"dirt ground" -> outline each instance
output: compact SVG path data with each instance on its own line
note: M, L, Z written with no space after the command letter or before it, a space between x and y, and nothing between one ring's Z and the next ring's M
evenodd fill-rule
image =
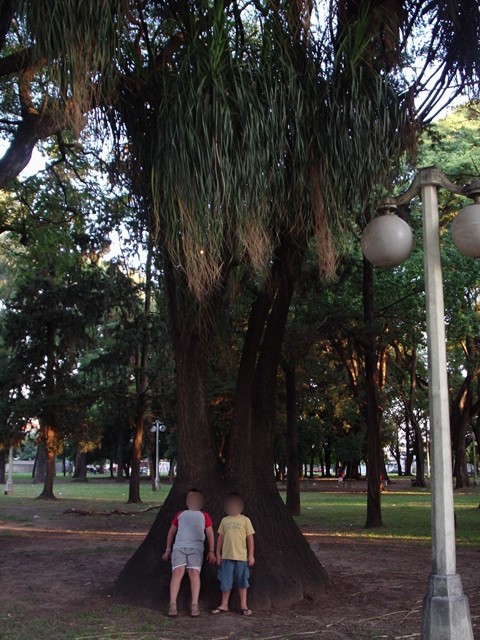
M308 539L330 576L330 586L319 602L303 603L292 609L272 612L255 612L251 618L242 618L236 611L218 617L203 611L201 618L194 620L185 615L170 621L161 613L132 607L126 612L120 630L112 622L112 611L115 607L109 595L114 579L148 530L147 518L93 515L85 517L64 513L66 503L60 502L48 507L48 517L31 501L15 510L15 519L0 512L0 638L7 640L35 640L46 637L37 631L28 631L28 619L33 617L42 624L53 618L64 622L53 627L47 636L53 639L67 637L61 630L61 624L76 627L72 615L92 621L92 614L98 622L95 633L68 635L68 638L88 639L183 640L194 638L213 640L229 640L253 638L268 640L323 638L330 640L388 639L393 640L420 638L421 603L430 567L430 548L414 542L396 543L349 539L309 532ZM465 548L458 551L458 565L470 603L476 640L480 640L480 549ZM141 627L146 617L154 627L158 622L158 632L151 633L152 626Z

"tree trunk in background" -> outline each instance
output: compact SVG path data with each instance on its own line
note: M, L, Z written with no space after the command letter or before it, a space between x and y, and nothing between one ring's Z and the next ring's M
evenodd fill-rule
M125 434L128 428L127 416L121 414L120 419L120 427L118 431L117 450L116 460L117 464L117 468L116 481L122 484L125 480L124 469L124 446Z
M332 449L330 443L325 443L324 447L325 459L325 477L330 478L332 477L331 470L332 461L331 460Z
M453 439L453 443L454 463L453 474L455 478L455 488L458 489L470 486L467 464L466 445L466 436L470 425L472 412L472 374L469 372L463 381L462 386L457 395L451 402L451 424Z
M128 503L140 503L142 502L140 494L140 473L141 457L144 426L144 417L145 409L139 406L141 401L140 398L137 407L137 413L133 439L133 447L129 485Z
M45 480L47 467L47 454L46 445L42 437L39 442L37 448L34 465L34 473L33 484L43 484Z
M77 449L75 457L75 469L73 475L73 479L78 482L87 482L87 466L86 453L81 451Z
M286 435L287 457L287 474L286 505L291 515L296 516L300 515L301 511L300 498L300 481L299 474L300 462L298 452L298 425L295 363L282 360L282 367L285 377L286 399Z
M5 484L6 480L5 470L6 468L6 453L4 450L0 450L0 484Z
M53 398L56 392L55 379L55 369L56 365L55 344L56 328L53 323L48 323L46 330L46 355L45 386L46 394L49 405L39 417L41 436L46 452L46 469L43 490L38 499L52 500L56 499L53 492L54 479L56 474L55 463L55 458L57 450L57 441L55 413Z
M466 447L466 437L467 425L461 423L461 426L456 434L456 438L454 439L455 447L455 458L453 474L455 478L455 488L459 489L471 486L470 485L470 479L468 473Z
M401 457L398 439L396 440L394 454L395 461L397 465L397 474L400 478L403 475L401 463Z
M415 437L414 444L414 448L416 464L416 471L415 486L422 487L426 487L425 472L425 455L422 435L420 425L416 419L412 421Z
M380 477L382 470L382 453L380 427L381 423L378 399L378 360L374 327L374 285L373 266L364 257L363 262L363 294L364 318L366 331L365 344L365 414L367 429L367 509L366 528L382 527Z
M43 489L42 492L37 499L51 500L55 500L56 498L53 491L54 479L56 474L55 463L56 439L55 431L49 424L41 426L42 437L44 441L46 452L46 470Z
M140 488L140 469L142 450L145 416L148 409L148 381L147 370L148 354L150 343L150 319L152 288L153 239L150 234L148 241L148 248L145 275L145 292L144 307L141 322L140 334L141 338L136 357L137 365L135 374L137 398L131 469L131 474L129 484L129 490L128 503L141 503Z

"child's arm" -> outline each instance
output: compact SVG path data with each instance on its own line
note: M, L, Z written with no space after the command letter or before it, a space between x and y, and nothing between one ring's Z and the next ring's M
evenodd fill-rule
M170 559L171 555L173 542L177 531L177 527L176 526L172 524L168 532L165 552L162 556L163 561L167 561Z
M254 536L255 535L251 534L246 536L248 555L248 564L249 566L253 566L255 562L254 553Z
M218 535L216 552L217 564L221 566L222 560L223 539L224 538L222 534Z
M205 530L209 551L208 552L208 560L211 564L215 564L215 544L214 537L213 526L208 526Z

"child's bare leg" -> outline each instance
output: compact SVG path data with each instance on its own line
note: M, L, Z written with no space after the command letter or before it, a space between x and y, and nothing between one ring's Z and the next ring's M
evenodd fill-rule
M191 592L192 607L198 607L199 596L201 584L200 577L200 572L195 569L187 569L188 576L189 576Z
M213 613L219 613L223 611L228 611L229 600L231 592L232 591L222 591L221 603L220 604L217 608L213 610Z
M247 589L245 588L240 588L238 589L240 601L240 608L243 610L248 608L247 603Z
M240 601L240 606L241 610L244 615L251 615L251 611L248 607L247 602L247 588L240 588L238 589Z
M176 605L178 595L182 579L185 573L185 566L180 566L182 567L177 567L172 571L172 575L170 585L170 604Z

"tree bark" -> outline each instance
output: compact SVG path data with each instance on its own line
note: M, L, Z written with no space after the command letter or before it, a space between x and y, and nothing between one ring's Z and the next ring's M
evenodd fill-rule
M128 428L127 417L123 414L119 416L120 423L118 431L117 440L117 451L116 458L117 466L116 481L122 484L125 480L124 469L124 460L125 434ZM127 391L125 388L125 394Z
M73 479L78 482L87 482L87 468L86 453L81 451L77 449L75 457L75 468L73 476Z
M43 484L45 480L47 468L47 454L46 445L43 439L41 437L37 447L37 449L34 463L33 476L33 484Z
M252 307L238 374L231 431L226 453L226 466L222 469L209 420L206 384L208 364L208 337L212 332L212 311L178 304L186 290L179 293L172 276L173 266L167 263L166 276L176 369L178 457L177 478L145 541L126 565L116 582L114 594L119 599L157 606L167 604L170 568L160 560L172 516L182 507L186 491L193 486L204 492L207 499L206 507L217 526L221 517L223 497L230 491L238 491L245 499L245 512L251 519L256 530L255 545L256 564L252 577L249 599L251 606L261 609L286 606L307 596L314 597L325 589L326 575L282 500L276 486L273 470L273 425L275 414L275 396L282 339L293 287L292 277L285 272L286 265L292 265L296 251L285 248L285 253L274 269L283 270L282 277L269 277L268 286L260 292ZM218 606L218 583L213 570L205 565L202 574L202 605ZM185 604L188 595L182 591Z
M364 318L366 330L365 347L365 414L367 429L367 509L366 528L382 527L381 502L381 493L380 478L382 470L382 454L380 432L380 413L378 401L378 371L377 352L374 331L374 285L373 266L364 257L363 262L363 294Z
M46 452L46 470L43 490L37 499L52 500L56 500L53 490L55 474L56 474L55 463L56 439L55 431L50 424L41 424L42 436L44 440Z
M466 439L467 431L471 421L472 405L472 374L468 373L456 397L452 400L451 419L451 424L453 439L454 465L453 472L455 479L455 488L458 489L468 487L470 483L467 466L466 443Z
M141 320L141 336L135 376L137 397L135 425L129 490L128 503L141 503L140 488L140 469L143 439L145 415L148 408L148 381L147 370L148 352L150 344L150 318L152 287L153 238L149 235L145 275L145 295L143 313Z
M45 382L45 392L48 404L42 415L39 418L41 433L46 452L46 470L43 491L38 497L39 499L52 500L56 499L53 492L53 487L56 469L55 468L55 457L57 449L56 426L54 401L55 387L55 369L56 365L55 344L56 327L52 322L48 322L46 330L46 359Z
M331 471L332 459L332 448L330 442L326 442L324 445L324 450L325 460L324 464L325 468L325 477L330 478L332 477Z
M400 478L403 474L401 463L401 457L399 444L398 437L395 444L394 452L394 456L397 466L397 474Z
M286 434L287 456L287 473L286 506L292 516L299 516L301 512L300 495L300 483L299 474L300 462L298 452L298 427L296 381L296 366L294 362L289 362L282 360L282 367L285 377L286 399Z

